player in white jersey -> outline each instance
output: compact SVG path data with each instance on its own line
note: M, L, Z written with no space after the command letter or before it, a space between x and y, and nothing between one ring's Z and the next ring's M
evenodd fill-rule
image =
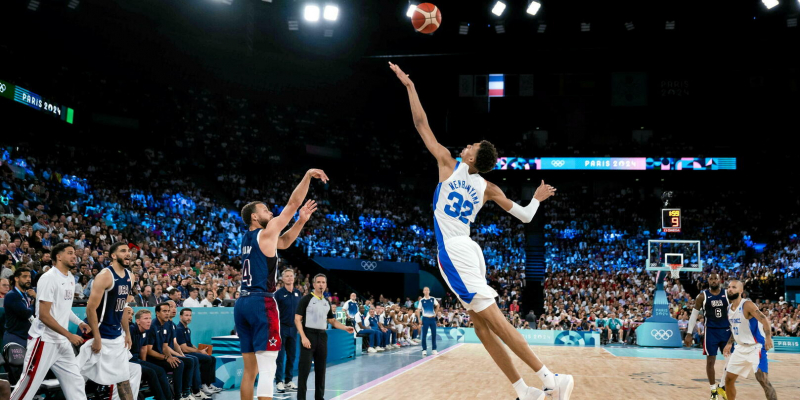
M67 400L86 400L84 381L72 347L81 345L84 341L81 337L68 331L70 321L79 326L84 333L90 332L90 327L71 311L74 294L75 281L70 269L76 265L76 256L74 247L65 243L59 243L51 251L51 256L55 263L55 268L51 268L40 277L37 286L36 311L35 318L28 333L27 351L24 362L24 371L11 396L11 400L32 400L49 369L53 371Z
M727 314L730 323L732 334L723 352L728 361L726 368L725 384L728 400L736 400L735 380L740 376L747 378L752 370L764 390L767 400L777 400L777 395L768 378L768 368L767 351L773 348L769 319L748 299L742 298L743 286L741 281L734 280L729 283L727 294L730 304Z
M521 400L543 400L546 394L557 400L568 400L573 388L573 379L571 375L552 374L531 349L524 338L503 316L495 302L496 292L486 283L486 268L482 250L470 237L470 225L474 223L476 214L487 201L494 201L506 211L526 223L531 221L540 203L555 193L555 188L542 182L529 206L523 207L508 199L499 187L483 179L479 173L486 173L492 170L497 160L497 154L493 145L487 141L468 145L461 153L462 162L457 162L446 148L439 144L430 128L413 83L405 73L396 65L389 63L390 67L407 89L415 126L427 148L438 161L439 181L434 197L434 226L438 247L438 259L445 281L467 309L474 324L475 331L490 355L512 384ZM526 385L502 344L501 340L519 357L534 370L544 384L544 391Z

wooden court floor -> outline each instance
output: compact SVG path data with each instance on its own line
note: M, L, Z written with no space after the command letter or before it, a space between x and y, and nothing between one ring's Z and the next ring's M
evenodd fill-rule
M571 400L630 399L708 399L710 394L705 370L705 359L677 359L635 356L631 357L616 356L602 347L571 347L541 346L533 349L553 372L572 374L575 378L575 387ZM514 400L517 394L481 344L463 344L353 397L358 400L397 399L481 399ZM800 354L771 353L770 379L780 399L800 399ZM761 388L752 373L746 380L739 378L737 400L765 399ZM541 383L529 368L512 355L516 365L528 385L541 387ZM725 361L719 360L716 366L718 380ZM665 352L680 352L688 350L672 349L661 349Z

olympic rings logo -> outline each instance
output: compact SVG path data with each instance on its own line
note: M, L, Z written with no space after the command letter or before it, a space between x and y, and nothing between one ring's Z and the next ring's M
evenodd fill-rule
M375 270L377 267L377 262L371 261L362 261L361 264L361 266L364 270L371 271Z
M6 85L2 83L0 83L0 93L4 93L6 90Z
M666 340L670 339L673 335L673 331L671 330L660 330L655 329L651 330L651 335L657 340Z
M563 160L552 160L551 163L554 167L562 167L565 165L565 161Z

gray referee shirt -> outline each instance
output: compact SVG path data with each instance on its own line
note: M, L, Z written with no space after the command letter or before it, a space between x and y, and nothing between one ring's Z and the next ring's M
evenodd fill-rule
M331 304L324 298L320 299L310 293L301 298L295 313L303 317L303 328L309 328L323 330L327 330L327 320L335 317L331 310Z

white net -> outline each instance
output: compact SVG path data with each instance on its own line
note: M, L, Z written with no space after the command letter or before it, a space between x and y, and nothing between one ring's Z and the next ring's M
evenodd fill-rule
M683 265L679 264L669 264L671 277L674 279L678 279L680 275L680 271Z

